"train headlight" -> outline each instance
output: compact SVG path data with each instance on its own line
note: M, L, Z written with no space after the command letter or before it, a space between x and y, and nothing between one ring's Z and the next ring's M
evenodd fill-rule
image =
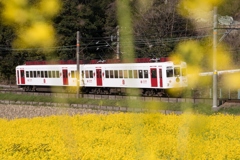
M180 78L178 76L176 79L176 82L180 82Z

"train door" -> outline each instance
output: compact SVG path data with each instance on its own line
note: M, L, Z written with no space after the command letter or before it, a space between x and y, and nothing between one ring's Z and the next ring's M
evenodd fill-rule
M63 69L62 72L63 81L63 85L68 85L68 70L67 69Z
M150 68L151 78L151 87L157 87L158 86L157 79L157 69L155 68Z
M18 84L20 84L20 80L19 71L19 70L16 71L17 83Z
M20 70L20 75L21 83L19 84L25 84L25 75L24 70Z
M97 86L102 86L102 73L101 69L96 69L96 76Z
M162 69L160 67L159 72L159 79L160 87L163 87L163 82L162 73Z

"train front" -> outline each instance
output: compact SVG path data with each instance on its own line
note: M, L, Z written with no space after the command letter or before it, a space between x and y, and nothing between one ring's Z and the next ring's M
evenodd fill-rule
M170 65L167 65L166 68L165 80L166 79L164 86L166 88L169 95L175 95L180 96L178 95L182 94L183 89L184 89L188 86L187 73L187 66L186 62L175 63L171 62L174 64Z

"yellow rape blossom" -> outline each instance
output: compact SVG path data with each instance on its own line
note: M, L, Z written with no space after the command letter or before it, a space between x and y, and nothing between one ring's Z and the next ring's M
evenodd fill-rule
M118 114L100 115L94 114L69 116L65 115L59 116L41 117L30 119L17 119L9 121L0 118L0 125L1 129L0 136L0 159L67 159L128 159L186 159L239 159L240 157L240 125L240 116L224 115L220 114L211 116L187 113L180 115L165 115L158 113L120 113Z

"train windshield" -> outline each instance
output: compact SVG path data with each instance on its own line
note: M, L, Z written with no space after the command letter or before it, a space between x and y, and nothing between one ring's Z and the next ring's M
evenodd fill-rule
M173 77L173 69L167 69L166 72L167 77Z
M182 76L186 76L187 74L186 68L182 68Z
M174 70L174 75L175 77L180 76L180 67L175 67Z

